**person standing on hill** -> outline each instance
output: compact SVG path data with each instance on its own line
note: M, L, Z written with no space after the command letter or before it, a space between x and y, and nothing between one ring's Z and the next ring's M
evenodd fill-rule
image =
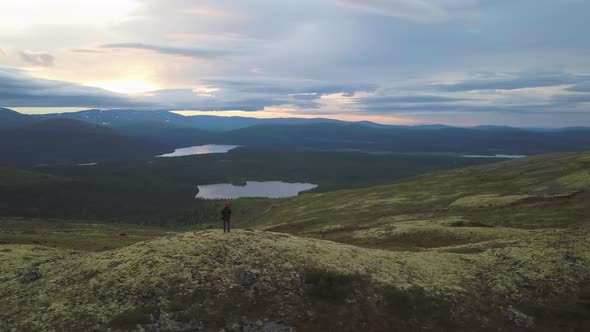
M230 203L224 203L224 207L222 211L221 212L223 222L224 232L225 233L230 233L230 228L231 210L229 204Z

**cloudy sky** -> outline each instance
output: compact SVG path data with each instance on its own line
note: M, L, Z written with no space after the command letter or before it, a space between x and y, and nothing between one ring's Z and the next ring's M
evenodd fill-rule
M403 124L436 123L459 125L492 124L523 126L555 126L590 125L590 1L580 0L5 0L0 2L0 105L25 112L69 111L90 108L168 109L222 115L324 117Z

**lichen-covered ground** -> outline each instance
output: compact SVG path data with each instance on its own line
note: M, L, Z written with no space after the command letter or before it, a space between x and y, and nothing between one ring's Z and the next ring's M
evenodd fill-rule
M73 251L28 245L2 245L0 251L0 286L2 331L56 331L157 329L172 330L234 330L270 326L287 331L289 327L305 330L367 330L408 329L440 330L446 328L469 330L478 329L516 329L526 323L509 320L504 311L510 306L533 318L536 328L548 330L561 326L578 327L587 326L589 293L580 293L580 289L588 286L588 268L590 253L585 241L590 241L590 232L586 229L530 232L519 241L506 241L500 248L497 243L412 252L401 252L362 248L323 240L309 239L278 233L240 230L228 235L216 230L182 233L99 253Z
M129 231L128 239L108 240L106 236L86 248L58 237L46 242L0 242L0 331L300 331L562 331L590 331L590 181L590 154L560 154L438 173L386 186L269 201L256 220L240 221L238 210L235 217L242 229L228 235L216 230L169 233ZM112 243L107 249L101 243Z
M452 259L443 264L432 257L409 257L385 251L377 251L274 233L238 231L227 236L216 230L195 233L186 233L137 244L113 251L98 253L86 253L48 249L40 247L5 245L3 249L0 294L4 300L1 317L5 328L41 330L132 328L138 323L149 324L155 322L153 316L157 316L157 324L204 326L220 328L238 324L244 315L255 321L276 320L292 325L303 325L300 315L314 317L314 307L305 296L305 274L311 271L327 271L337 276L355 276L349 282L363 284L363 276L380 285L394 284L404 288L421 284L438 293L448 287L461 288L461 278L454 278L447 284L438 278L432 278L435 270L447 274L457 269L458 259ZM421 273L420 279L400 271L407 269ZM343 290L343 297L355 297L353 288ZM32 266L38 267L40 275L30 276ZM335 318L330 324L337 324Z
M463 168L430 174L384 186L319 194L312 194L270 202L268 207L258 217L243 222L242 226L284 232L385 249L432 248L450 245L457 245L496 239L500 241L517 236L524 230L562 228L588 225L590 221L590 153L572 153L539 156L481 166ZM366 243L359 243L364 236Z

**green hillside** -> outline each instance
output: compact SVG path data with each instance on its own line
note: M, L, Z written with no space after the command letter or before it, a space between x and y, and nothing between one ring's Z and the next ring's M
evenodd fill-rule
M281 200L238 200L234 205L236 222L243 228L225 236L219 229L173 233L149 240L163 230L133 232L130 240L111 242L106 236L101 241L116 249L100 249L98 243L86 248L76 243L60 246L58 233L51 236L51 242L13 242L22 236L8 236L0 245L0 318L3 330L84 331L423 331L587 331L590 327L590 194L590 153L550 155L436 173L384 186L303 196ZM254 203L259 216L240 220L240 209ZM93 228L95 232L114 230L104 226Z
M504 241L526 231L553 228L585 227L590 221L589 207L590 203L590 153L545 155L524 159L434 173L384 186L327 193L304 195L289 199L273 201L258 217L244 223L244 226L311 236L342 242L389 249L417 249L474 243L482 241Z
M520 330L527 326L549 331L561 326L580 328L588 325L590 293L588 274L589 250L587 245L575 241L578 236L588 238L589 232L552 231L532 235L523 241L478 255L445 251L399 252L370 249L277 233L254 231L238 231L228 236L215 230L179 234L98 253L63 250L36 245L2 245L0 249L0 317L5 331L41 330L46 331L109 330L154 330L159 327L166 331L212 330L255 331L294 331L291 327L301 331L482 330Z
M41 185L55 183L62 183L70 180L66 178L42 173L11 168L5 167L0 166L0 186L23 185Z
M128 136L113 129L81 121L66 119L51 119L46 121L35 123L26 126L0 130L0 164L7 165L70 164L92 163L109 160L143 160L173 150L172 146L144 138Z

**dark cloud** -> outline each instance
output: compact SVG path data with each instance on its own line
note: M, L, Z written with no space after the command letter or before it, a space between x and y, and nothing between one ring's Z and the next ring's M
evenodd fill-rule
M205 84L216 87L251 93L278 94L286 95L309 94L315 94L318 96L330 94L336 94L340 93L347 96L353 95L356 92L365 91L369 92L374 91L379 87L376 84L362 83L337 84L310 82L299 82L295 80L291 81L275 81L263 79L255 80L242 80L220 79L210 79L204 81Z
M467 118L476 114L481 113L512 114L516 115L539 114L556 114L554 113L565 114L568 112L575 112L575 104L559 101L542 104L501 105L475 105L463 104L441 103L436 103L417 105L407 105L403 104L395 105L362 105L360 111L364 114L398 114L402 113L407 114L433 113L446 114L463 114Z
M582 82L578 84L576 84L566 89L567 91L580 92L590 92L590 80L588 81Z
M416 0L337 0L338 2L383 15L396 17L412 21L425 23L446 21L451 19L473 15L473 13L468 12L467 8L479 1L450 1L428 0L414 1Z
M315 93L310 93L306 94L295 94L291 95L295 100L306 101L310 101L314 100L318 98L318 95Z
M47 53L39 52L30 52L21 51L19 54L22 60L28 63L38 66L46 67L50 67L54 65L55 59L53 56Z
M470 106L466 106L465 102L474 101L473 99L465 99L434 95L407 95L403 96L381 96L358 98L355 100L364 113L378 113L415 112L444 112L442 111L462 112L474 109Z
M567 95L558 95L553 97L553 101L554 100L558 102L571 103L590 103L590 94L569 94Z
M458 83L450 84L440 84L431 86L436 90L448 92L459 92L481 90L513 90L527 88L532 88L553 86L573 84L589 80L590 76L584 75L573 75L564 73L552 74L528 74L524 73L510 76L510 77L497 77L482 79L466 80Z
M186 109L206 111L227 111L231 110L250 111L260 111L269 106L284 105L292 105L305 108L316 108L320 106L313 100L299 100L288 95L264 96L258 98L231 94L214 97L206 97L200 96L190 89L171 89L167 90L159 90L151 93L143 99L154 104L163 105L167 108L174 109Z
M317 85L313 85L309 87L302 89L300 93L316 93L321 95L334 94L341 93L346 96L352 96L354 93L363 91L366 92L371 92L377 90L378 86L374 84L362 83L351 83L349 84L337 84Z
M442 96L430 95L412 95L408 96L394 96L374 97L370 97L361 99L364 104L379 105L389 104L410 103L435 103L454 102L465 101L465 99L455 98Z
M75 53L92 54L102 54L106 53L105 51L92 49L83 49L77 48L79 49L72 49L71 51Z
M377 114L397 113L418 112L459 112L474 111L475 107L469 107L464 105L444 103L416 104L366 104L362 101L359 106L363 113L368 114L372 113Z
M288 82L276 82L269 80L250 80L216 79L205 79L203 83L209 86L220 88L223 90L229 90L238 91L242 93L262 93L270 95L277 94L285 95L298 93L297 88L293 87L294 83L289 84Z
M204 48L193 48L175 47L163 46L140 43L114 43L112 44L106 44L101 46L102 48L115 49L131 49L152 51L160 54L198 58L214 58L232 54L233 52L226 50L220 50Z
M0 68L0 100L2 106L11 107L140 107L155 106L137 100L101 89L60 81L49 80L36 78L29 76L24 72L17 70L4 68Z

